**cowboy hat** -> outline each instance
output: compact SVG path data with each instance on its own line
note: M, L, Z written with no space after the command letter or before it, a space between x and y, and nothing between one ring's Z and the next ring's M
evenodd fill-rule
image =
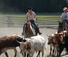
M67 10L67 7L64 7L63 10Z

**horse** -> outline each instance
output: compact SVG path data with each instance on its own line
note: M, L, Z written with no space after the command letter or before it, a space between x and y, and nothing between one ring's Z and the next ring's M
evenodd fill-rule
M27 38L28 38L32 36L36 36L37 35L37 31L35 26L29 22L26 22L23 27L23 33L22 33L26 39Z
M67 30L67 28L65 22L61 21L57 21L59 22L58 33L63 32L61 31Z

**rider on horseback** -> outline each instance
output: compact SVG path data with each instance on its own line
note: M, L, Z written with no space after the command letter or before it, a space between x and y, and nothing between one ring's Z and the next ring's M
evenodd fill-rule
M27 21L28 22L30 22L32 26L32 23L36 28L37 33L39 33L41 35L42 34L39 30L39 28L36 23L36 16L35 12L32 11L32 7L30 6L28 7L28 11L26 15Z
M64 13L62 13L61 18L62 22L63 20L68 26L68 16L67 7L64 7L63 9Z
M68 12L67 12L67 7L65 7L63 9L64 12L61 14L61 19L63 23L64 23L65 25L68 25ZM64 45L65 42L63 37L60 38L59 47L60 45ZM57 30L62 32L63 30L68 30L66 29L66 26L65 26L65 29L63 29L61 28L60 30ZM62 29L62 30L61 29Z

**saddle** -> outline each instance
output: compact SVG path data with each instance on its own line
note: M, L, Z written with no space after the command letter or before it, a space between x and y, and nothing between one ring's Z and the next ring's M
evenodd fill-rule
M36 26L33 24L31 24L32 28L35 29L36 32L38 32Z

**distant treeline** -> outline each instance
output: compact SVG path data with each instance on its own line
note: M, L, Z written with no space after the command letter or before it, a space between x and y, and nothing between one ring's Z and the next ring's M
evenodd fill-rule
M42 12L46 13L44 12L49 13L63 12L62 11L63 7L67 7L68 5L66 0L0 0L0 12L16 12L20 13L20 12L24 13L27 12L27 8L28 6L32 6L33 10L38 13L44 13Z

